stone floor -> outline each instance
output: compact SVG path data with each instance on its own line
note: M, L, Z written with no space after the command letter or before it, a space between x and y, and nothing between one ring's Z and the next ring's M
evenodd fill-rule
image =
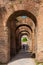
M21 50L15 57L13 57L11 61L7 64L0 64L1 65L43 65L43 63L39 63L39 64L36 62L34 58L31 58L31 53Z
M10 65L36 65L35 61L32 57L31 59L31 53L26 52L22 50L11 60L12 61L7 64Z

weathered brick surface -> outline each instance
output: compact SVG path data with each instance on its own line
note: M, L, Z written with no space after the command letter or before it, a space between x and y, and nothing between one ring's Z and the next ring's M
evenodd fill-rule
M32 51L35 52L33 51L37 52L36 55L37 60L40 60L38 61L43 62L43 1L41 0L22 0L24 1L16 0L0 0L0 62L5 63L9 61L10 57L10 51L12 48L13 53L15 49L15 54L16 52L16 46L15 42L16 44L15 35L15 27L16 29L15 22L15 21L10 18L11 15L11 13L13 17L13 13L16 11L21 10L26 10L33 14L34 16L37 20L37 27L35 28L39 31L34 30L35 26L33 23L32 24L34 25L31 27L33 31L31 34L32 36ZM32 22L31 18L30 20L29 18L27 19L25 20L27 21L23 20L22 24L25 23L26 23L31 26L31 22L30 24L28 21ZM12 40L11 38L12 43L10 43L9 39L10 41L10 35L12 32ZM30 32L31 31L27 28L24 29L27 30ZM8 28L9 24L10 24L12 25ZM14 22L14 23L12 23L10 23L11 20L13 21L11 22ZM22 29L18 29L21 30L25 27L20 28ZM10 22L9 19L9 18L11 19ZM10 45L11 45L11 49L10 49ZM7 25L8 22L8 27ZM19 25L21 24L20 22ZM13 26L12 24L13 24L14 24ZM11 33L10 31L11 29ZM18 23L17 24L18 26ZM10 30L9 31L9 29L10 29ZM17 32L18 34L18 31ZM37 36L38 37L36 37L36 36ZM37 41L36 39L37 38ZM36 50L36 48L37 48L37 49ZM5 60L4 61L4 59L5 59Z
M37 57L38 61L43 62L43 3L41 3L39 11L38 18L37 17L38 21L38 26L37 39Z

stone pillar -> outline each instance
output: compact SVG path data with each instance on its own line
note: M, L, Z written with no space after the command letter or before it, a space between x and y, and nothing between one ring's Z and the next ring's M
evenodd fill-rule
M38 21L38 25L37 38L37 49L36 54L36 58L38 62L43 62L43 3L41 3L39 11L38 18L37 17Z
M35 53L35 37L34 32L33 30L31 37L32 35L32 52Z
M10 48L9 50L10 46L10 43L8 39L9 36L7 35L9 34L8 31L7 27L2 26L0 29L0 62L3 63L7 63L9 61L10 57Z
M15 21L13 22L12 20L11 23L11 27L10 31L11 29L10 33L11 32L10 36L13 37L9 40L12 42L10 44L11 48L10 46L11 50L10 48L11 52L11 55L15 55L16 53L16 41L15 37L16 37L15 33L15 29L16 25L15 25Z

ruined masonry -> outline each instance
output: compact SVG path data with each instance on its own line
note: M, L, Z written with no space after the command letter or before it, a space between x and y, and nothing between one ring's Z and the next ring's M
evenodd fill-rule
M43 62L43 0L0 0L0 62L2 63L6 63L10 61L11 55L16 55L19 50L20 50L21 46L21 38L24 36L28 37L29 41L28 44L29 46L29 50L27 51L32 52L32 55L34 52L35 56L35 59L39 62Z

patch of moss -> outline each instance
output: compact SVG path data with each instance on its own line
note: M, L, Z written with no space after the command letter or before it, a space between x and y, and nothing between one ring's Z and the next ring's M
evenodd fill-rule
M39 64L43 65L43 63L38 62L35 60L36 65L41 65Z
M43 63L41 64L43 65Z
M39 65L39 62L35 61L36 65Z

